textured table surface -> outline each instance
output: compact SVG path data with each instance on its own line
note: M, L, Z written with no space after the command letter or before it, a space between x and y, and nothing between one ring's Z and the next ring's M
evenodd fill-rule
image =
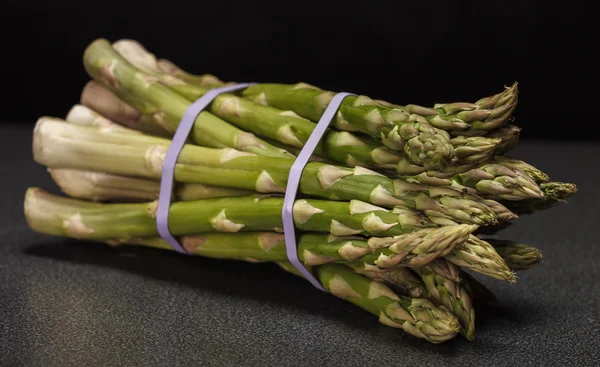
M28 229L22 211L23 194L28 186L38 186L57 193L44 168L32 162L30 144L32 125L2 124L0 149L2 160L0 185L2 189L0 265L0 365L53 366L125 365L129 366L180 365L235 366L281 366L460 365L464 366L499 365L564 365L589 366L600 365L600 253L598 237L592 233L600 224L597 208L600 202L598 159L600 155L600 144L522 142L512 155L531 162L551 174L553 179L578 183L580 191L569 203L534 215L521 217L502 236L535 245L543 250L545 263L520 274L516 285L478 277L496 293L500 303L486 308L477 313L477 341L469 344L462 337L438 346L404 335L401 331L379 324L374 316L344 301L318 291L307 282L268 264L250 264L188 257L164 251L145 249L113 249L106 246L38 235ZM581 162L597 168L587 172Z

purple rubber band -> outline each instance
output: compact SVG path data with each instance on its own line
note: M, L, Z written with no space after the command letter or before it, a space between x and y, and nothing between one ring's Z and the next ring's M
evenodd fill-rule
M159 195L156 222L157 230L161 237L171 245L175 251L184 254L189 254L171 234L168 224L168 220L174 177L174 172L178 157L190 133L196 118L218 95L229 92L245 88L256 83L248 83L244 84L238 84L211 90L196 101L186 110L167 151L162 170L162 174Z
M327 292L320 283L303 265L298 258L295 231L295 225L293 219L293 207L303 170L315 149L332 120L344 98L354 94L342 92L335 95L327 107L308 140L298 155L290 170L285 193L282 214L283 225L287 256L289 261L298 269L311 284L322 291Z

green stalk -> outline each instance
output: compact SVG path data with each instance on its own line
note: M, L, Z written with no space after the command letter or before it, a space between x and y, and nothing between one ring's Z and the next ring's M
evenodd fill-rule
M521 160L518 160L510 157L502 156L495 156L494 159L495 163L499 164L527 176L538 184L541 183L549 181L549 176L545 173L537 168Z
M481 198L449 188L437 188L414 184L399 179L393 180L380 174L361 167L349 168L311 162L304 169L299 188L301 194L336 200L360 200L384 207L392 208L398 206L422 211L433 222L453 222L482 225L494 225L497 221L496 216ZM64 168L98 171L113 174L157 179L161 177L163 162L170 140L149 136L107 131L91 126L78 126L56 119L43 117L39 120L34 131L33 148L35 161L50 168ZM258 156L229 148L223 149L214 149L186 144L179 155L175 171L175 181L181 183L194 183L238 189L253 190L262 193L281 193L285 190L292 160L285 158Z
M365 96L351 96L344 99L332 124L337 129L343 131L359 131L381 139L382 143L393 150L403 151L405 156L414 164L424 167L429 170L439 170L449 165L452 157L452 147L449 141L449 135L443 131L432 127L425 119L412 116L401 111L385 107ZM305 118L315 122L319 120L335 93L321 90L317 88L303 83L294 85L274 84L261 84L249 87L242 92L243 96L260 104L267 105L284 110L290 110Z
M83 89L80 98L80 103L108 120L113 121L119 124L138 131L157 136L168 137L173 135L164 126L159 124L155 118L151 115L145 115L121 99L108 89L99 83L92 80L87 83Z
M393 105L397 108L403 108L410 113L418 114L424 116L433 126L450 131L457 131L462 135L478 134L481 130L487 131L497 129L506 124L510 119L518 101L518 86L515 82L511 87L505 87L504 91L495 95L481 99L474 103L459 102L446 104L442 103L435 104L434 108L429 108L416 105L399 106Z
M516 271L529 269L540 263L543 257L541 251L535 247L506 240L498 240L488 239L489 243L495 248L497 252L505 261L510 269Z
M422 298L410 298L398 295L391 289L382 283L356 273L347 267L339 264L329 264L316 267L315 271L319 280L328 292L336 296L352 303L379 317L379 321L385 325L402 329L406 332L417 337L425 339L433 343L440 343L452 338L458 333L460 326L454 315L446 309L436 306L429 300Z
M398 293L398 294L413 298L431 298L425 285L417 275L407 267L397 267L384 271L374 271L362 264L354 263L345 264L358 273L365 276L372 280L384 283Z
M446 178L442 178L429 176L426 172L412 176L403 176L402 178L408 180L413 181L432 186L452 186L460 190L465 190L470 193L476 195L489 199L515 201L536 198L543 198L543 193L537 183L521 171L514 170L503 165L495 163L487 163L462 173Z
M27 191L25 202L25 213L31 228L39 232L52 235L93 240L124 239L139 237L152 237L158 235L155 219L157 206L156 202L117 204L103 204L56 196L35 187ZM474 231L477 227L472 225L460 226L432 227L428 224L422 225L418 214L407 211L401 214L384 211L359 201L345 202L335 202L320 200L297 200L293 207L293 220L298 230L329 233L335 236L362 234L379 237L385 237L409 234L422 229L437 229L424 240L438 242L439 249L450 247L446 242L452 242ZM169 227L173 235L179 235L210 232L282 231L282 198L270 197L264 198L249 196L206 199L170 204ZM372 246L384 247L392 244L391 239L371 239ZM375 259L382 262L402 262L402 256L392 259ZM442 234L442 240L437 236Z
M98 39L88 46L84 54L84 66L89 75L145 115L152 115L159 124L165 127L170 131L175 131L191 102L158 82L155 78L149 76L134 67L119 55L105 39ZM235 127L203 110L196 119L190 137L193 142L199 145L217 148L230 147L238 150L267 156L280 157L289 157L288 153L284 152L251 134Z
M496 148L500 144L501 140L496 138L478 137L469 137L459 136L454 138L450 141L453 147L453 164L439 171L429 171L425 167L413 164L407 158L401 158L397 165L396 171L405 176L422 176L429 177L433 179L446 179L451 177L456 174L466 172L479 166L487 162L491 159Z
M494 152L495 155L500 155L505 154L514 148L518 144L520 136L521 128L514 125L506 125L498 129L492 130L485 135L486 137L491 138L500 138L501 140L500 144L496 148Z
M512 283L516 282L516 277L502 257L497 253L495 248L490 244L474 235L471 235L465 243L455 247L452 252L445 257L449 261L458 266L486 275Z
M397 267L422 266L437 258L445 255L457 244L466 239L471 228L466 224L450 231L444 231L440 228L424 229L404 235L379 239L367 239L360 237L337 237L325 234L313 233L304 233L297 238L298 257L302 263L309 266L331 263L356 264L368 268L370 272L386 272ZM284 234L271 232L219 233L213 232L200 235L182 235L179 240L183 247L191 254L212 258L258 262L279 262L287 260ZM170 245L160 237L151 237L120 240L112 240L104 241L112 245L139 245L170 250ZM449 239L443 237L448 235Z
M467 284L460 280L462 271L454 265L443 258L439 258L424 267L420 267L415 269L421 277L427 288L431 297L437 303L450 309L460 322L461 326L460 332L468 341L473 341L475 337L475 312L473 308L471 292Z
M133 202L158 200L160 187L160 181L108 174L101 172L56 168L49 168L48 170L53 180L64 193L74 198L96 201ZM255 192L249 190L233 189L200 184L177 184L174 189L172 199L179 201L186 201L224 197L248 196Z
M494 200L488 199L483 202L494 212L498 219L500 226L507 226L509 222L513 220L518 219L518 215L514 213L505 206ZM486 228L491 228L490 226Z
M263 138L273 140L297 148L302 148L309 138L316 126L312 121L303 118L290 111L283 111L272 107L260 105L232 94L222 94L215 99L208 108L211 113L240 128L253 133ZM354 134L347 132L339 132L329 128L314 151L315 155L330 159L351 167L359 166L377 168L393 169L401 157L390 149L360 138ZM191 101L195 101L211 89L188 84L181 80L161 72L153 55L137 42L128 40L121 40L113 44L114 49L129 62L152 77L157 78L160 82Z
M516 201L535 198L543 198L544 195L537 183L528 176L522 174L522 172L513 170L505 166L498 164L486 164L484 165L453 177L454 184L459 188L469 188L474 190L473 193L483 197L500 200Z
M520 215L531 214L535 212L549 209L561 203L566 203L568 198L575 194L578 190L577 186L573 183L553 182L539 183L540 188L544 194L544 197L540 199L529 199L516 202L503 202L509 209Z
M220 80L216 76L209 74L199 75L193 75L186 72L180 68L172 62L166 59L160 59L156 61L156 65L160 71L167 74L183 80L188 84L195 85L201 87L212 88L226 86L232 83L226 83Z

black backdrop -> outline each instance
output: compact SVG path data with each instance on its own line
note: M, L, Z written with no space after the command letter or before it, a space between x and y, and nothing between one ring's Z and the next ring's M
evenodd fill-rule
M170 59L189 71L215 74L222 79L233 81L293 82L304 81L326 89L364 94L402 104L415 103L427 105L449 101L472 101L501 90L503 86L518 81L521 93L515 123L523 127L523 138L594 139L591 129L573 128L585 119L593 119L595 106L585 99L597 93L595 60L591 55L596 46L592 31L596 24L583 18L591 11L578 1L550 4L544 1L436 1L432 0L315 2L311 1L184 1L156 0L48 1L3 1L0 29L2 36L3 120L33 123L41 115L63 116L79 98L80 91L88 78L81 64L82 53L89 43L100 36L114 42L121 38L135 38L158 56Z

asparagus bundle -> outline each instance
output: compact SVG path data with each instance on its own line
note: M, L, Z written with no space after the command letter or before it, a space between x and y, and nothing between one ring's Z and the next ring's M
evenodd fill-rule
M472 103L456 102L424 107L414 104L400 105L359 95L345 98L302 174L292 209L298 259L327 291L377 316L380 322L436 344L461 335L471 341L475 339L475 304L498 300L472 273L514 283L518 272L541 263L541 252L534 247L508 240L485 239L482 235L503 230L519 216L552 207L577 192L574 184L550 181L549 176L531 164L512 157L509 152L518 143L520 128L508 124L518 101L517 83L496 95ZM84 67L92 79L84 88L78 101L65 118L41 116L35 127L32 140L34 160L45 167L66 198L33 186L26 192L24 213L31 230L45 234L100 242L112 246L144 246L168 251L173 249L159 234L156 221L161 177L171 139L187 109L197 99L212 89L235 83L224 82L213 75L193 75L164 59L158 59L136 41L120 40L114 44L102 39L92 42L84 53ZM293 85L266 83L216 97L195 119L192 131L177 160L167 226L189 254L223 260L275 263L285 270L304 277L289 261L282 221L283 198L293 162L310 137L335 93L304 83Z

